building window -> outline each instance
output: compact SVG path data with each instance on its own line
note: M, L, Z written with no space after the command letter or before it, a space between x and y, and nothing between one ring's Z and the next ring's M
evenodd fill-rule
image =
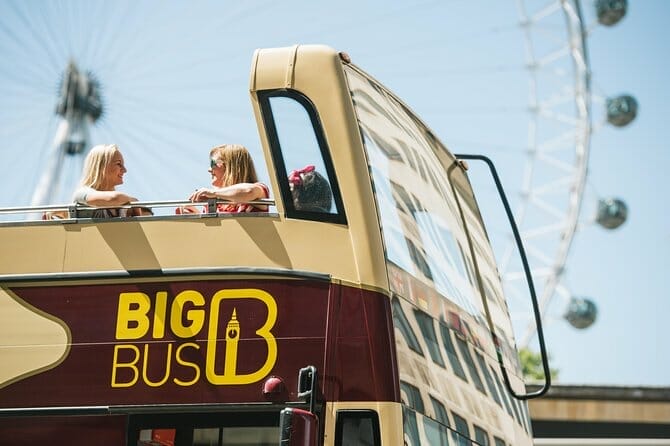
M496 371L492 367L491 369L493 378L497 388L499 391L502 400L505 406L506 410L509 415L513 417L513 413L512 411L508 393L505 388L502 384Z
M420 446L420 440L417 421L417 416L415 412L407 406L402 406L403 420L403 428L405 440L405 444L409 446ZM406 441L409 440L409 443Z
M502 404L496 387L490 374L485 360L483 356L477 352L475 352L475 356L487 384L490 393L498 405L502 407Z
M504 441L501 439L497 437L494 437L494 445L497 446L506 446Z
M416 387L401 380L400 385L400 389L405 392L407 399L407 406L415 410L420 413L425 413L425 408L419 389Z
M433 408L435 412L436 418L440 423L447 427L450 427L450 424L448 418L447 412L443 404L431 396L430 398Z
M455 374L467 382L467 378L457 353L454 346L451 336L451 332L444 322L440 322L439 326L442 340L444 346L447 353L447 356Z
M476 388L482 392L482 393L486 394L481 378L478 372L469 350L467 342L463 340L456 336L456 341L458 345L471 377Z
M429 445L441 446L449 444L448 439L448 429L441 424L427 417L423 417L424 429L425 434Z
M424 312L419 310L413 310L420 329L427 346L433 362L434 362L444 368L445 366L440 350L434 326L433 319L431 316Z
M392 300L392 305L393 319L395 327L399 329L410 349L423 356L423 352L404 312L398 298L395 296Z
M470 435L469 427L466 420L460 416L452 412L455 424L455 431L452 431L452 438L457 446L471 446Z
M474 424L474 428L475 440L479 445L485 446L489 446L489 438L487 432L482 428Z

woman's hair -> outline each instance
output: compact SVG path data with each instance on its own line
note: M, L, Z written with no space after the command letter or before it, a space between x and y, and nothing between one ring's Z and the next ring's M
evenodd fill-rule
M120 151L116 144L103 144L95 146L90 150L85 159L80 186L86 186L97 190L103 186L106 168L112 161L114 155Z
M310 211L315 212L330 212L332 201L332 192L328 180L315 170L314 166L309 165L301 169L292 171L289 175L289 179L294 205L296 210Z
M225 144L212 148L209 155L213 159L219 160L225 165L225 171L223 185L225 187L240 183L257 183L258 179L252 158L249 152L244 146L237 144Z

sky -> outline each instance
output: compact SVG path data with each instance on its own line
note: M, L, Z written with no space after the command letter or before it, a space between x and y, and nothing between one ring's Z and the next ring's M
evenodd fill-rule
M4 169L0 206L26 206L51 154L58 118L54 113L61 75L70 58L84 71L91 71L102 85L105 111L91 130L92 143L118 143L129 167L123 190L143 200L172 200L186 198L195 187L208 185L208 148L226 142L243 143L253 152L262 179L268 179L247 90L253 49L307 43L325 44L348 53L356 64L371 74L408 104L454 153L485 153L495 161L515 209L524 202L522 177L530 146L557 137L577 124L569 119L561 124L540 120L534 144L529 137L529 125L535 119L528 102L533 77L528 68L528 42L538 54L567 44L564 18L550 19L527 39L520 21L520 3L530 15L551 1L447 0L405 2L385 1L196 1L0 1L0 164ZM664 339L662 318L670 314L666 265L670 265L670 214L661 200L669 186L664 112L670 100L667 73L669 2L662 0L629 1L628 13L616 27L596 25L593 0L583 0L582 9L588 30L587 51L591 74L592 126L587 181L575 236L565 264L562 284L571 295L592 299L599 307L596 323L584 330L575 330L561 317L567 298L556 295L551 299L544 322L547 346L560 383L641 386L670 386L670 349ZM550 74L537 73L538 96L557 103L570 99L553 110L574 115L574 75L570 57L553 62ZM621 94L633 94L639 103L639 117L630 125L620 129L604 124L604 99ZM627 203L630 218L619 229L608 231L592 223L597 199L616 196ZM66 159L58 204L67 202L81 171L81 159ZM498 221L489 222L490 236L497 251L504 251L507 241ZM571 184L565 184L544 197L558 208L564 206ZM530 314L527 306L511 304L512 316L525 328ZM556 239L536 244L551 258L555 255ZM536 177L558 175L545 164L536 164ZM477 186L481 207L491 200L489 189ZM556 154L565 164L573 161L570 154Z

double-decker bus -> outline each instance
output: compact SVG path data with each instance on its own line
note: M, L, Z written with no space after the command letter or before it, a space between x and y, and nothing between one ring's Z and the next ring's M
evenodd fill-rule
M322 45L257 50L252 61L250 93L270 180L270 212L226 213L174 214L102 219L78 217L78 206L63 205L64 219L0 221L0 444L193 445L531 445L532 436L511 324L493 254L465 167L401 101L342 54ZM329 183L331 207L306 210L294 201L289 183L292 170L310 165ZM54 211L54 207L0 209L5 214ZM179 202L145 202L132 205L175 207Z

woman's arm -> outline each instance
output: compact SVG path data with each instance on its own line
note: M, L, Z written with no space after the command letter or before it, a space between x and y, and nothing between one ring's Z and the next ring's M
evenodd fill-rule
M91 190L87 192L85 199L87 205L97 207L106 207L121 206L129 203L130 202L138 201L137 198L128 195L122 192L116 191L103 191Z
M266 193L264 188L257 183L240 183L233 185L218 189L219 188L201 188L195 191L189 198L192 202L203 201L212 198L228 200L235 202L248 202L257 200L262 198L266 198Z

